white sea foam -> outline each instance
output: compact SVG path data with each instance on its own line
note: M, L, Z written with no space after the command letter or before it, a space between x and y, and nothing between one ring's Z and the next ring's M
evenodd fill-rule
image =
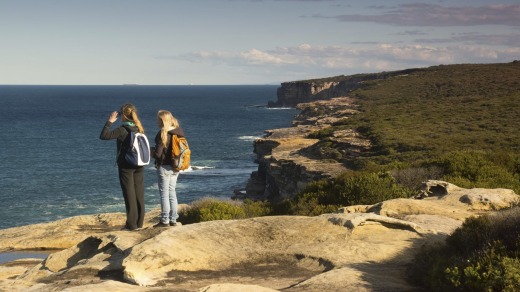
M253 104L254 105L247 105L244 107L251 108L265 108L266 106L265 104L261 104L257 105Z
M255 140L260 138L262 137L254 136L241 136L239 137L238 138L238 139L246 141L255 141Z
M203 171L209 169L213 169L216 167L206 166L198 166L190 165L188 169L179 171L182 173L188 173L196 171Z
M193 170L200 170L209 169L213 169L216 167L208 166L191 166L189 167Z
M250 174L251 172L256 170L256 167L248 168L229 169L227 168L219 168L211 167L213 168L205 169L202 171L190 171L186 174L198 176L231 176L243 174Z
M147 190L159 190L159 188L158 183L155 183L151 186L146 187Z
M266 109L273 110L291 110L295 108L290 107L269 107Z

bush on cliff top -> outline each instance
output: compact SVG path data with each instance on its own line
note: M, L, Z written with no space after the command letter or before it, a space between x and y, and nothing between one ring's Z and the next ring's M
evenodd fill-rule
M269 215L271 212L271 208L269 203L261 201L256 202L249 200L242 202L227 200L222 200L208 197L195 201L188 207L182 210L179 214L179 220L185 224L197 223L206 221L240 219L263 216Z
M384 172L375 173L365 172L347 172L331 180L326 179L318 181L312 182L300 193L285 203L285 210L281 211L278 209L280 213L285 212L288 214L313 216L335 211L341 207L362 204L373 204L395 198L409 197L414 194L413 190L397 183L393 177L388 173Z
M520 291L520 206L500 212L495 215L468 218L463 225L447 238L445 245L425 248L418 254L413 265L409 270L410 279L415 283L424 287L429 291Z
M487 188L508 188L513 190L517 193L520 193L520 155L503 151L477 151L463 150L461 151L456 151L445 154L428 162L429 166L434 166L442 169L443 176L442 179L450 182L461 187L468 188L480 187Z

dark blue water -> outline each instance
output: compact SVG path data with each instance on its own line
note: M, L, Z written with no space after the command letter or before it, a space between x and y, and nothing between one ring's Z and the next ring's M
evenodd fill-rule
M0 162L0 200L3 206L0 215L0 229L55 220L75 215L111 212L124 212L124 205L117 177L117 169L115 165L116 141L99 141L99 134L110 113L128 102L135 104L148 136L152 141L157 131L156 114L159 109L170 110L179 120L186 134L192 150L192 171L182 173L179 178L177 191L179 203L189 203L205 196L229 198L235 189L244 187L251 173L258 166L254 163L253 138L263 136L263 130L288 126L297 111L288 109L279 110L262 107L270 100L275 100L277 86L0 86ZM159 207L159 197L154 167L149 166L145 176L146 210Z

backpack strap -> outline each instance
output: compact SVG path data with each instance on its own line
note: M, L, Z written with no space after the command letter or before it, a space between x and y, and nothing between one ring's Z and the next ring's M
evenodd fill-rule
M116 155L116 158L115 165L117 165L117 161L118 161L120 156L123 151L124 154L129 145L126 145L130 143L130 141L129 140L127 144L127 139L129 139L131 131L131 129L130 129L124 125L119 126L125 129L127 134L126 135L123 139L120 146L118 151Z

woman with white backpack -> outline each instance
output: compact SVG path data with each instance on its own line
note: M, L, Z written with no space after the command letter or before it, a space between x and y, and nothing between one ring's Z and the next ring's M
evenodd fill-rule
M117 160L119 179L124 199L127 219L124 229L129 230L137 230L143 227L145 213L144 192L144 167L141 165L135 165L127 161L125 156L130 145L130 137L133 137L132 133L139 133L144 134L144 129L139 119L136 107L131 104L124 104L118 113L117 111L112 112L104 126L99 139L106 140L117 140ZM112 124L118 119L118 115L121 115L122 125L110 131Z

